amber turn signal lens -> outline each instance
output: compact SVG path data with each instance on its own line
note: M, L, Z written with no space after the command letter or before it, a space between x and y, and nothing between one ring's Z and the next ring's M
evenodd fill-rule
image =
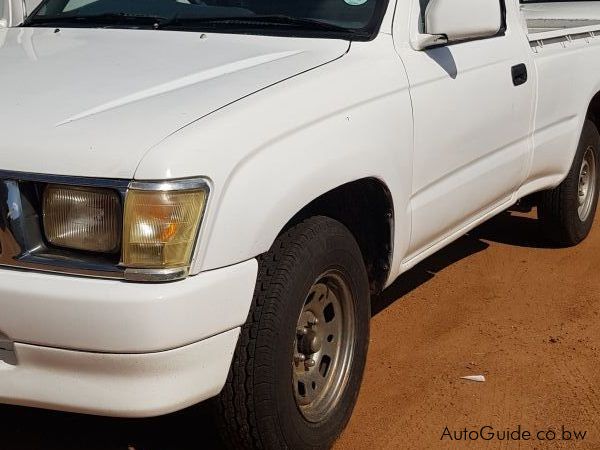
M151 191L130 189L127 195L125 205L123 248L122 261L124 266L130 268L159 269L165 269L189 266L197 235L202 219L207 198L207 192L203 189L197 189L181 191Z

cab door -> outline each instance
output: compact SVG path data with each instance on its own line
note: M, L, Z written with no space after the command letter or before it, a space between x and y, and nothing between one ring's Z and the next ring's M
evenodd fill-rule
M397 46L399 54L405 65L411 87L414 121L414 161L411 205L413 221L411 241L408 260L438 243L457 234L471 223L504 204L508 205L514 193L523 181L531 153L530 140L534 98L534 81L526 74L532 71L532 57L522 29L516 26L516 5L510 4L505 29L494 37L457 43L422 51L415 50L409 45ZM428 2L421 0L422 8Z

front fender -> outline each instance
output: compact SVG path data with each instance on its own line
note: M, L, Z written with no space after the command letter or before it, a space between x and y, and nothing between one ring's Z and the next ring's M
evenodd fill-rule
M166 140L145 157L136 174L136 179L157 179L209 175L213 188L194 261L193 273L218 268L256 257L268 250L287 222L306 205L323 194L348 182L368 177L378 178L388 186L394 200L396 221L394 254L399 255L406 251L410 235L410 216L408 204L412 181L412 110L405 73L393 50L390 39L387 35L384 42L365 43L345 57L253 95L212 114Z

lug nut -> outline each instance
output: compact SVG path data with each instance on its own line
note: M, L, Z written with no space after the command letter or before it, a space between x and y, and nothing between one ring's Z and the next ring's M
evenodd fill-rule
M305 361L306 357L304 354L295 354L294 357L294 361L297 365L298 364Z
M296 331L298 336L303 336L307 334L308 330L304 327L298 327Z
M305 363L305 367L308 368L314 367L316 363L315 362L312 358L307 360L303 363Z
M310 317L308 320L308 324L311 326L317 325L319 322L317 317Z

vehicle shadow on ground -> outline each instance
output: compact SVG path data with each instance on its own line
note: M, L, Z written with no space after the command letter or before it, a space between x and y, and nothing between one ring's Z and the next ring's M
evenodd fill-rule
M202 404L177 413L157 418L143 419L124 419L97 417L9 406L0 406L0 419L2 423L2 441L0 445L1 450L195 450L224 449L215 429L210 406Z
M537 219L537 211L530 209L516 207L505 212L475 229L468 235L472 238L514 246L523 247L545 249L556 249L560 247L550 241L544 234L539 221Z
M409 271L402 275L389 287L380 295L373 297L372 302L372 317L380 313L411 292L432 279L440 272L453 264L479 252L486 250L489 246L489 244L480 239L468 235L462 237L458 240L423 261Z
M515 206L476 228L453 243L423 261L402 276L380 295L372 299L372 315L375 316L409 293L433 278L444 269L472 255L485 250L490 246L489 242L504 244L514 246L534 248L557 248L544 237L535 210Z
M9 406L0 406L0 420L2 424L2 440L0 448L4 450L172 450L223 449L213 422L213 411L207 403L175 414L152 419L114 419L63 413ZM405 274L381 295L373 299L373 315L378 314L407 294L426 283L449 266L489 247L489 241L511 245L544 248L548 245L543 239L536 219L522 216L513 210L502 214L476 229L449 246L427 259Z

